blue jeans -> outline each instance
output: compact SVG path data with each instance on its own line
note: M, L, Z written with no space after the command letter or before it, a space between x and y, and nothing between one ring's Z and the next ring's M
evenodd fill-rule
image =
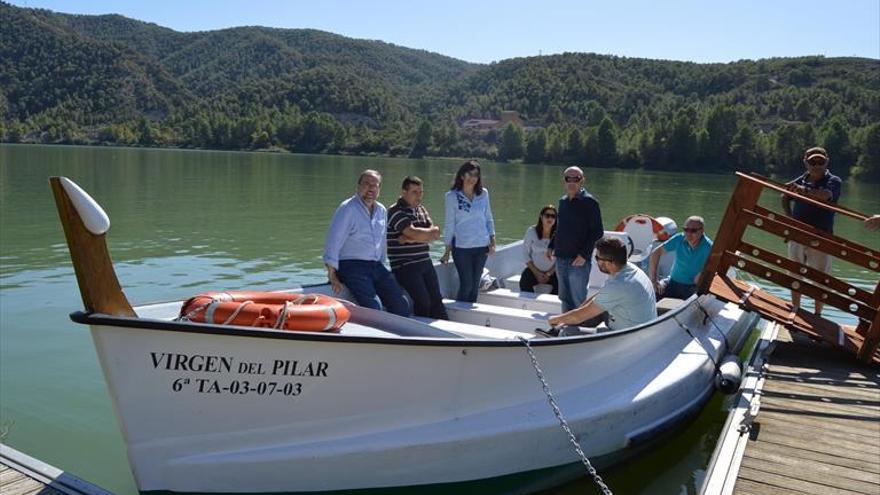
M400 288L389 270L379 261L353 260L340 260L337 275L339 279L349 290L354 296L359 305L381 311L383 304L388 312L403 316L410 316L410 307Z
M455 267L459 277L459 288L456 299L460 301L469 302L476 302L478 294L479 285L482 273L488 254L488 246L484 247L470 248L461 248L453 247L452 254Z
M573 258L566 258L556 257L556 271L559 287L559 297L562 303L562 311L567 312L580 306L585 301L587 294L587 286L592 263L588 262L579 267L572 266Z

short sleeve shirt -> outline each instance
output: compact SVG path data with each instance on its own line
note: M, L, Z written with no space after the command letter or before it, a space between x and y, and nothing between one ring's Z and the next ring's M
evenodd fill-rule
M387 235L387 244L388 256L392 270L397 269L409 264L430 260L430 247L428 243L400 243L399 239L403 231L410 226L421 228L431 227L433 223L426 209L422 204L412 208L401 198L388 210Z
M792 215L795 219L808 224L829 233L833 233L834 212L803 202L795 200L792 209ZM795 180L795 184L803 186L808 189L829 191L832 196L830 200L830 204L836 204L841 194L842 184L841 179L826 170L825 174L822 178L815 182L809 182L809 174L806 173Z
M595 302L603 307L609 314L608 326L613 330L632 327L647 322L657 317L656 310L655 295L651 281L646 274L632 263L628 263L618 273L610 277L604 287L597 293Z
M696 276L701 272L711 252L712 246L712 242L705 234L701 237L700 241L696 247L692 247L687 241L683 233L677 233L664 243L663 247L666 251L675 253L675 259L671 271L670 278L677 283L687 285L694 285Z

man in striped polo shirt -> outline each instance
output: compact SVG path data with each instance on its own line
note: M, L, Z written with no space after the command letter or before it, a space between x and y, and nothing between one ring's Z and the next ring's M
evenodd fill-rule
M401 195L397 202L388 209L387 234L387 249L392 271L397 281L409 294L413 302L415 315L437 319L449 319L442 301L438 279L431 260L429 243L439 239L440 235L439 227L433 223L426 209L422 204L423 192L423 182L419 177L408 176L403 180Z

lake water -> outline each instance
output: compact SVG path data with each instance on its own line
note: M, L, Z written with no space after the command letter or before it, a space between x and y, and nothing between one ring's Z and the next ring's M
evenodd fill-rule
M183 298L205 290L249 288L277 289L324 281L325 273L320 259L327 223L339 202L352 194L358 173L367 167L380 170L386 179L380 200L388 206L395 200L403 176L416 173L426 181L425 203L437 222L443 222L443 196L460 161L85 147L0 145L0 415L5 443L117 493L136 494L116 420L87 328L70 322L68 313L83 308L47 181L50 175L68 175L102 204L112 219L108 242L122 284L130 300L136 303ZM680 225L690 213L705 216L710 236L715 233L735 182L734 176L587 169L587 188L600 199L606 229L613 229L619 219L634 212L673 217ZM617 494L696 493L725 417L725 400L717 395L693 424L661 448L602 475ZM484 184L490 189L499 244L519 240L543 204L556 202L562 191L560 178L563 167L484 163ZM861 211L880 212L877 186L847 182L842 203ZM878 246L880 238L849 219L839 219L837 233L863 243ZM837 264L835 274L868 288L877 280L865 270ZM580 493L592 483L583 478L551 493ZM433 253L438 257L442 248L438 242ZM768 204L779 200L768 195Z

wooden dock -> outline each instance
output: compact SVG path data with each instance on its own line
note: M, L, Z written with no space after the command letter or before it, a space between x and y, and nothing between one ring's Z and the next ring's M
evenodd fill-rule
M758 495L849 494L880 495L880 368L857 363L851 355L798 334L791 334L780 325L774 325L773 342L758 349L753 367L747 373L738 407L732 412L708 470L702 493L706 495Z
M0 493L6 495L112 495L112 493L83 480L69 473L60 470L3 444L0 444Z

